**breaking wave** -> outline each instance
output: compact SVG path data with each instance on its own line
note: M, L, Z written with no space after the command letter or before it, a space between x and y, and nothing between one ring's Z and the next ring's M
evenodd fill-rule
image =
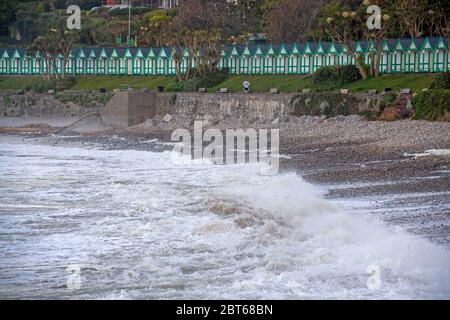
M171 162L170 152L158 153L138 151L108 151L93 149L57 147L27 143L10 139L0 143L0 298L33 298L148 299L297 299L450 298L450 252L445 248L386 224L374 217L346 212L323 198L325 191L306 182L295 174L262 177L258 165L215 166L205 163ZM81 285L79 290L68 290L66 285L69 265L81 266ZM380 287L369 289L367 284L371 277L367 269L374 266L380 269Z

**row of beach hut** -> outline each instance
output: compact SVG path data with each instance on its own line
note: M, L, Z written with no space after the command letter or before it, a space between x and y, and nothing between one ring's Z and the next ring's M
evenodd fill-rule
M309 42L277 45L268 44L227 46L222 50L219 68L227 68L231 74L309 74L313 73L322 66L343 65L354 64L354 60L343 45L331 42ZM168 76L176 74L173 56L175 49L165 48L110 48L88 47L74 49L65 66L65 74L82 75L107 75ZM379 72L388 73L446 72L450 70L450 57L448 47L448 39L439 37L399 39L390 39L382 41L382 54ZM0 48L0 74L7 75L36 75L56 72L61 74L64 63L62 55L58 57L53 66L47 66L44 59L38 54L29 55L25 48ZM365 59L366 63L370 63L372 49L376 52L376 47L373 42L365 41L359 41L354 44L355 51ZM194 68L196 59L190 58L187 50L182 50L183 58L180 71L185 72L189 64Z

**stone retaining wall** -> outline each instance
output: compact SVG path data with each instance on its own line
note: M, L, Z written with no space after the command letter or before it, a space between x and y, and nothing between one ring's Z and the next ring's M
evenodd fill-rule
M377 111L381 97L362 94L343 95L339 93L329 93L292 94L246 93L157 93L155 113L158 116L170 115L191 118L208 118L217 121L232 119L237 121L242 120L253 122L258 121L262 122L285 118L293 115L297 116L308 115L324 115L329 116L359 114ZM114 93L82 92L71 92L58 93L54 95L44 94L24 94L0 93L0 116L81 116L93 112L99 112L112 96Z
M6 91L0 93L0 116L9 117L31 117L56 116L63 117L82 116L94 112L99 112L102 106L108 102L112 95L111 93L85 92L74 92L74 91L51 94L26 93Z
M209 93L185 93L171 94L167 93L158 95L158 114L162 115L167 114L186 116L194 115L200 117L208 116L217 119L225 118L271 120L282 118L292 115L324 115L329 116L359 114L378 111L380 95L352 94L347 95L330 92L319 92L306 94L275 94L257 93L247 94L243 93L231 94Z
M296 94L259 94L255 93L251 94L231 94L209 93L190 93L168 94L158 94L159 105L158 112L160 114L170 113L185 116L196 115L200 117L205 116L210 116L214 118L239 118L269 120L286 116L294 111L290 101Z

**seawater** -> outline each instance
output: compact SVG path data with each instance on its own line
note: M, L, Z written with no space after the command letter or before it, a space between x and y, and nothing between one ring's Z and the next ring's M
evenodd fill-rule
M385 299L450 298L450 251L419 236L414 236L371 215L349 212L324 198L324 191L306 182L296 174L261 176L259 165L216 165L183 161L174 162L169 152L161 153L128 150L112 151L95 148L51 146L2 135L0 142L0 298L65 299ZM368 288L369 266L379 267L379 287ZM67 287L73 266L79 269L79 289Z

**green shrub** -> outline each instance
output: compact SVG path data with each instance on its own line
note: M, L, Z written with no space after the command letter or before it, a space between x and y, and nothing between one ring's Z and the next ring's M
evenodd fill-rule
M129 9L127 8L117 8L109 11L110 16L123 17L128 17L129 11ZM150 8L132 8L131 10L131 14L133 15L144 14L153 10Z
M352 114L359 114L359 106L362 101L354 95L343 95L339 93L329 92L324 92L322 93L314 93L306 95L302 94L295 96L291 99L291 104L294 108L293 115L298 116L311 115L315 116L324 115L328 117L333 117L338 115L342 115L346 116Z
M197 90L201 87L202 79L203 78L198 77L194 77L184 82L183 90L181 91L188 92L192 92L199 91Z
M185 83L184 82L174 81L176 82L171 82L166 86L166 90L169 92L179 92L183 91Z
M450 112L450 90L439 89L437 90L429 90L421 92L414 98L413 103L415 110L414 119L439 120L445 118Z
M387 105L391 105L396 101L397 95L396 93L392 92L388 92L383 95L382 101Z
M170 99L170 103L173 105L175 105L177 99L177 95L175 94L173 94Z
M75 77L69 76L70 77L65 77L67 78L57 80L56 85L56 90L60 90L59 91L71 88L72 87L75 85L76 81Z
M339 67L339 71L341 84L345 84L354 82L360 79L362 77L361 76L358 69L355 65L347 65Z
M436 78L433 82L430 87L432 89L445 89L450 90L450 72L445 72L447 73L439 73Z
M345 66L325 66L320 68L313 74L312 79L312 83L316 85L319 89L323 87L322 89L326 90L339 87L339 86L357 81L361 78L360 74L356 66L352 65Z
M379 105L379 109L380 113L383 112L386 107L390 107L394 105L397 99L397 95L393 92L387 92L389 93L385 93L382 98Z
M3 101L6 106L9 106L12 102L12 98L10 96L6 95L5 97L4 95Z
M42 93L47 91L51 89L55 90L56 88L56 83L57 83L56 79L51 79L49 80L44 80L37 82L33 83L31 86L32 91L39 93Z
M212 72L205 75L199 76L197 71L193 72L197 75L192 78L184 82L183 92L195 92L199 90L199 88L210 88L215 86L225 81L228 77L228 70L219 70L217 69Z
M112 97L114 95L110 94L104 94L98 97L98 102L104 105L106 105Z
M326 66L319 68L313 75L312 79L312 83L317 84L322 84L331 82L336 81L339 77L339 72L337 67L333 66Z
M175 9L171 9L167 10L167 15L171 17L173 17L177 16L177 10Z
M68 89L74 86L76 82L75 78L70 76L63 79L56 79L44 80L36 82L30 85L31 84L25 84L22 89L26 91L32 90L33 91L38 93L42 93L47 91L51 89L55 90L60 91L67 89Z
M167 92L197 92L201 88L210 88L215 86L225 81L228 77L228 70L223 70L215 69L205 75L200 75L197 69L193 69L191 72L191 78L186 81L178 81L170 82L166 87Z
M91 95L87 94L57 93L55 96L56 99L62 103L72 102L76 104L86 108L95 107L98 103L104 105L110 100L113 95L111 94Z

